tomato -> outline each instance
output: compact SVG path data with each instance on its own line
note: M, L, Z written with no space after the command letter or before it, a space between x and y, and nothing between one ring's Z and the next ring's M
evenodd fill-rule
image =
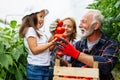
M61 37L65 38L66 36L63 34L55 34L54 37L54 39L57 38L57 40L60 40L60 36Z
M75 79L80 80L94 80L91 78L87 78L74 76L61 76L64 78L73 78L73 80Z
M56 34L60 34L64 33L65 29L64 27L57 27L55 31Z
M77 77L71 76L62 76L65 78L75 78Z
M62 57L63 55L64 54L60 51L59 50L56 54L56 56Z
M63 25L63 21L60 20L56 23L58 23L57 26L60 27Z
M85 66L81 66L81 68L87 68L86 64Z

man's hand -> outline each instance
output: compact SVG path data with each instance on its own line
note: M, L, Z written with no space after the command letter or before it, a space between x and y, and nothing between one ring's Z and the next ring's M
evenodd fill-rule
M59 19L57 19L51 23L49 29L52 35L53 34L54 36L56 28L58 24Z
M80 53L79 51L74 48L75 47L71 45L68 40L65 39L66 43L64 43L60 42L60 45L59 50L63 52L63 53L76 59L77 59ZM62 46L62 47L61 48L61 46Z

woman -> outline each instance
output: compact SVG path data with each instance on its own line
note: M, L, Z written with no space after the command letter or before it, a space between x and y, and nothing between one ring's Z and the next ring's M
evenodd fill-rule
M66 39L72 44L76 43L75 42L77 30L76 32L76 23L74 19L70 17L69 17L67 18L66 18L62 20L63 22L63 26L65 29L64 35L65 34L66 35ZM66 55L65 56L64 54L63 59L68 61L69 63L70 61L70 57Z
M72 17L67 17L67 18L65 18L62 20L63 21L63 26L65 28L65 30L63 34L65 34L66 35L66 39L70 41L71 44L74 44L76 38L76 33L78 32L76 31L76 23L75 20ZM57 54L53 52L57 52L54 50L51 51L51 66L50 66L50 77L49 80L53 80L54 54ZM50 24L50 28L49 28L52 35L54 35L56 29L57 23L59 19L56 20ZM71 58L68 56L67 55L64 55L62 54L63 55L62 58L67 61L66 61L71 62ZM61 54L60 54L61 55ZM61 56L60 57L61 57Z

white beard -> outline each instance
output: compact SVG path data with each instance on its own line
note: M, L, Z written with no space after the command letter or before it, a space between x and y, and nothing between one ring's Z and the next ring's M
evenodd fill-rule
M80 28L82 32L83 31L85 32L83 33L82 33L82 37L86 38L87 37L91 35L94 31L94 27L92 23L89 30L83 29L85 28Z

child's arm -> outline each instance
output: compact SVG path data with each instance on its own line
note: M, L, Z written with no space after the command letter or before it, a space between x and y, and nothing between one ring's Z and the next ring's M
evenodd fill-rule
M49 48L50 48L50 46L54 45L55 41L55 39L54 39L49 42L45 44L39 45L37 43L37 39L36 38L31 36L32 37L30 37L27 39L28 43L30 49L34 55L38 54Z

